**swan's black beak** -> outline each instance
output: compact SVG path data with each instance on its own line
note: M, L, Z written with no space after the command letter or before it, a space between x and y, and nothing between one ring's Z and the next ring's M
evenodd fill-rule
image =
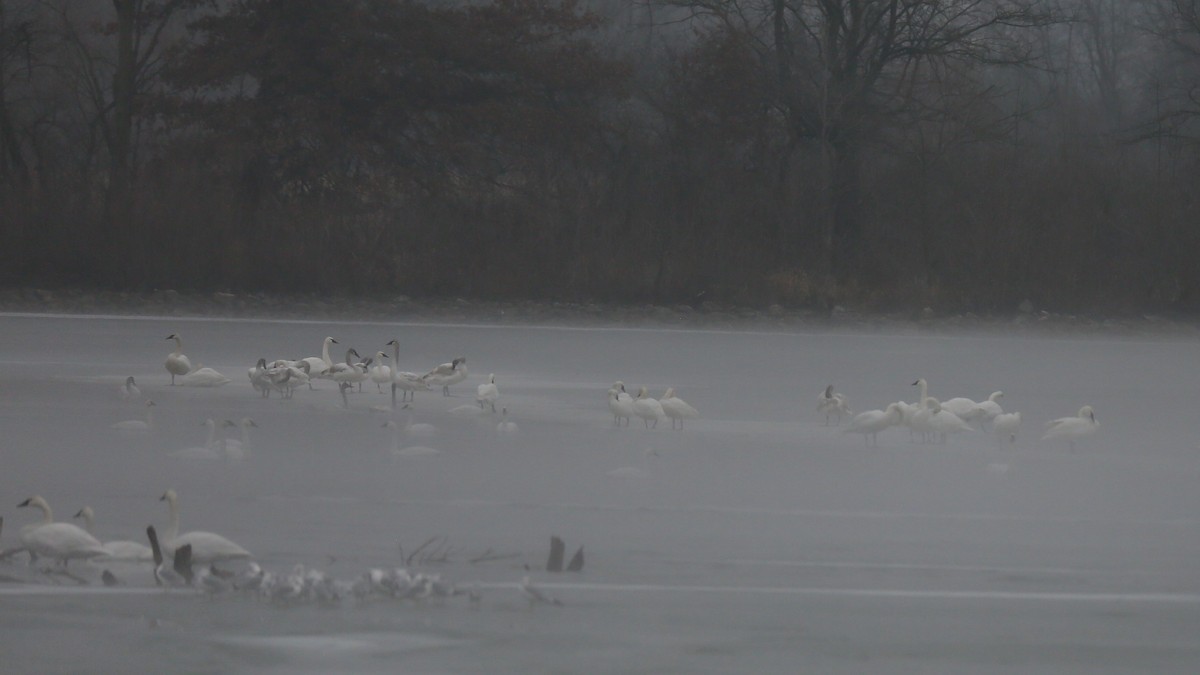
M912 384L912 386L917 386L919 383L919 379L918 381L914 381Z
M167 499L167 494L164 492L162 496L160 497L159 501L166 501Z
M18 503L18 508L22 507L26 507L31 505L31 498L25 500L19 504Z
M83 511L82 509L76 513L73 517L74 518L79 518L83 517Z
M334 344L340 344L336 339L332 339L331 337L331 343Z

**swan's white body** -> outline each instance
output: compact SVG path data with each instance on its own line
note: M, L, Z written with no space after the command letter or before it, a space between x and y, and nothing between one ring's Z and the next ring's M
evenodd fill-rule
M232 381L211 367L199 367L185 375L180 380L180 384L184 386L199 387L219 387Z
M171 334L166 339L175 341L176 345L175 350L168 355L165 362L165 366L171 376L171 384L175 385L175 376L180 375L185 375L193 369L187 356L182 353L182 342L181 337L177 334Z
M1088 404L1081 408L1076 416L1056 419L1046 423L1047 430L1042 439L1047 440L1062 438L1068 440L1073 451L1077 440L1094 434L1098 429L1099 424L1096 420L1093 408Z
M623 419L627 427L631 419L635 415L633 398L626 393L618 391L615 387L608 390L608 405L614 417L614 424L620 427Z
M277 372L282 372L284 366L277 366L271 369L267 366L265 358L260 358L254 367L249 368L247 374L253 388L264 398L268 397L273 388L272 381L272 375Z
M956 397L940 403L941 410L952 413L965 422L969 423L981 416L983 412L975 401L962 397Z
M54 523L52 512L47 502L41 496L34 496L21 503L19 507L32 507L40 509L43 514L43 521L23 526L20 532L20 538L24 547L33 554L56 560L66 566L69 560L94 558L104 556L107 552L96 538L81 528L69 523Z
M101 543L108 555L97 557L98 560L141 562L153 560L152 549L148 546L131 540L114 540ZM86 531L91 535L94 525L94 512L90 506L84 506L74 517L84 519Z
M500 393L496 384L494 374L489 374L489 382L478 385L476 400L480 407L490 406L491 412L495 413L495 402L500 398Z
M498 423L496 428L498 433L502 435L510 435L518 433L519 429L517 424L507 419L507 409L505 406L502 410L502 421Z
M682 429L684 419L696 418L700 415L697 410L685 401L675 396L675 390L672 388L668 388L659 402L665 416L671 419L673 430L677 421L678 423L678 429Z
M145 404L146 411L144 420L126 420L112 424L111 428L123 431L134 431L143 432L152 431L154 428L153 409L156 404L151 400L147 400Z
M939 401L932 397L925 397L923 407L913 415L911 424L913 429L925 435L925 439L929 443L931 433L944 442L948 434L974 430L968 424L951 412L943 410Z
M1004 396L1003 391L995 391L989 395L989 398L976 404L981 412L977 419L982 424L992 423L995 418L1004 412L998 400Z
M1016 436L1021 426L1021 412L1013 413L1002 413L996 416L992 420L992 432L1000 439L1007 437L1010 443L1015 443Z
M143 397L140 389L136 384L133 376L128 376L125 382L119 389L118 394L122 400L139 400Z
M393 339L386 344L393 347L392 391L392 404L395 408L395 391L398 389L402 391L401 401L410 400L415 400L415 391L429 389L429 385L426 381L425 377L412 372L399 370L400 344L397 339Z
M251 450L251 445L249 427L258 427L253 419L245 417L236 422L225 420L223 427L228 428L235 427L240 429L240 439L227 438L223 440L224 453L227 458L233 460L244 460Z
M386 383L391 384L393 380L393 369L383 361L389 357L382 351L377 351L375 355L375 363L370 366L368 374L371 381L377 384L378 391L382 394L382 384Z
M320 357L307 357L300 360L309 364L309 375L313 378L323 378L327 376L328 372L334 365L330 357L329 351L331 344L338 344L337 340L332 337L327 337L323 340L322 347L322 353Z
M863 434L865 443L877 445L877 434L890 427L901 424L903 420L903 412L899 403L892 403L884 410L872 410L863 412L856 415L844 430L845 433L858 433Z
M174 490L168 489L160 499L168 502L170 519L161 544L165 555L170 556L178 548L188 544L192 545L192 562L199 564L206 564L229 560L246 559L252 557L248 551L225 537L209 532L195 530L179 535L179 514L178 499Z
M653 425L656 429L658 421L666 416L660 402L648 396L647 392L647 388L643 386L640 388L638 397L634 401L634 412L639 418L643 419L646 428L651 428L650 422L654 421Z
M845 395L833 392L833 386L831 383L823 390L818 399L818 404L817 411L825 415L824 425L829 425L829 419L831 415L836 415L836 423L839 424L842 416L851 414L848 399Z
M444 396L450 396L449 387L465 380L469 374L465 363L466 357L456 357L452 362L440 364L422 377L429 387L442 386Z

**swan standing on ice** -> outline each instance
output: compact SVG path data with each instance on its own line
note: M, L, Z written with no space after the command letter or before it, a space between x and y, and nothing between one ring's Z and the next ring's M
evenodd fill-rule
M190 362L187 356L182 353L182 342L181 337L177 334L170 334L166 339L175 341L176 345L175 350L168 355L165 362L165 367L171 375L171 386L175 385L175 375L185 375L192 370Z
M300 360L309 364L309 375L313 378L323 378L327 376L328 372L334 365L330 357L329 351L332 344L339 344L337 340L332 337L327 337L323 340L322 347L322 353L320 357L307 357ZM312 388L311 381L308 387Z
M834 393L832 383L823 390L818 399L818 412L825 415L824 425L829 426L829 419L831 415L836 415L836 424L840 424L841 416L852 414L849 406L848 397L840 393Z
M118 393L121 399L126 400L141 400L142 396L142 392L136 384L133 376L128 376L123 384L119 389Z
M450 397L449 386L464 381L468 375L465 357L456 357L452 362L440 364L432 370L424 375L423 379L431 386L442 386L443 396Z
M81 528L69 523L54 523L52 512L47 502L41 496L34 496L20 503L18 507L32 507L40 509L43 514L43 521L23 526L20 532L20 538L23 545L31 554L41 556L59 561L65 568L71 559L85 559L106 556L107 552L96 538Z
M272 386L272 370L268 368L265 358L260 358L254 367L248 369L248 377L254 389L260 393L261 397L265 398L269 397Z
M700 415L697 410L685 401L675 396L675 389L672 387L667 389L662 398L659 402L664 413L667 417L671 418L672 424L672 428L675 429L675 424L677 420L681 431L683 427L683 420L689 418L696 418Z
M1076 416L1056 419L1046 423L1047 430L1041 440L1048 440L1059 438L1064 438L1069 440L1071 450L1074 451L1076 447L1076 440L1094 434L1098 429L1099 424L1096 420L1093 408L1089 404L1081 408Z
M111 428L123 431L134 431L145 432L154 430L153 409L156 405L152 400L147 400L145 404L145 420L125 420L112 424Z
M370 380L377 384L378 393L382 393L382 384L387 383L391 384L393 381L393 370L383 360L389 357L382 351L377 351L375 355L375 362L369 369L369 376Z
M168 489L159 500L168 502L170 518L162 544L165 554L170 554L180 547L191 544L192 550L192 560L197 563L206 564L229 560L246 559L252 557L247 550L224 537L210 532L194 531L179 535L179 515L178 498L173 489Z
M393 376L391 392L392 396L392 408L396 408L395 393L398 388L402 393L401 403L407 400L415 400L415 390L426 390L430 388L424 377L412 372L399 370L400 344L397 339L392 339L386 345L393 347ZM465 373L465 366L463 372Z
M625 420L625 426L628 426L631 419L635 414L634 407L634 402L631 396L626 393L621 392L614 388L608 389L608 405L614 417L614 424L621 427L621 420Z
M634 412L640 418L642 418L647 429L651 428L650 422L652 419L654 423L653 427L656 428L658 423L665 415L663 408L659 401L648 396L647 393L647 388L643 386L639 390L639 395L634 401Z
M134 541L124 540L116 540L101 543L107 554L101 558L106 560L143 562L152 560L152 551L150 547ZM85 506L73 517L83 519L85 529L90 535L93 531L94 521L94 510L89 506Z
M992 433L1000 439L1007 437L1010 443L1015 443L1016 436L1021 426L1021 412L1003 413L996 416L992 419Z
M868 446L872 444L877 445L877 434L889 427L901 424L903 419L903 413L899 403L892 403L884 410L871 410L860 413L853 418L848 427L844 429L844 433L858 433L863 434L865 442Z
M491 412L496 412L495 403L501 395L495 382L495 375L490 373L488 382L483 384L478 385L476 399L481 409L486 405L490 405Z
M510 435L518 433L519 429L517 424L507 419L507 407L502 407L502 421L498 423L496 429L499 434L504 435Z
M326 373L325 377L338 383L343 402L345 408L349 408L346 391L353 387L354 383L361 383L367 376L366 366L358 360L362 358L354 348L350 348L346 353L345 362L333 365Z

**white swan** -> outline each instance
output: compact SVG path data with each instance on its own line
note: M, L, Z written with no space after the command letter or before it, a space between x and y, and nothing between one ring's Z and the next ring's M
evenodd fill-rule
M107 554L98 559L118 561L132 561L141 562L153 560L151 548L138 542L127 540L115 540L101 543ZM85 506L73 517L83 519L85 524L84 529L91 535L94 525L94 511L90 506Z
M323 339L322 348L322 352L320 357L307 357L300 360L309 364L309 375L313 378L325 378L328 372L334 365L329 353L331 344L339 344L337 340L332 337L327 337ZM311 389L311 383L309 385Z
M182 342L181 337L177 334L170 334L166 339L175 341L176 345L175 350L168 355L165 362L165 367L171 375L171 385L175 385L175 375L185 375L193 369L187 356L182 353Z
M652 398L647 395L647 388L643 386L639 390L639 395L634 401L634 412L640 418L642 418L647 429L651 428L650 422L653 420L655 429L658 423L665 415L662 405L657 400Z
M226 538L210 532L194 531L179 535L179 516L178 497L173 489L168 489L159 500L168 502L170 520L167 528L164 532L163 551L165 555L171 555L175 549L188 544L192 545L192 559L194 563L206 564L229 560L244 559L253 557L247 550Z
M81 528L69 523L54 523L52 512L47 502L41 496L34 496L20 503L18 507L32 507L40 509L43 514L43 520L39 523L30 524L21 528L20 537L22 544L32 554L56 560L66 567L70 559L87 559L107 555L107 552L96 538Z
M817 411L824 414L825 418L824 424L827 426L831 415L836 415L836 424L840 424L842 416L851 414L848 399L844 394L833 392L833 385L829 383L819 396Z
M306 361L300 360L293 366L285 366L271 372L270 379L270 386L280 393L282 398L289 399L293 397L295 390L309 384L311 389L310 364Z
M112 424L111 428L123 431L132 431L145 432L154 430L153 408L157 405L151 400L147 400L145 404L145 420L125 420Z
M491 412L495 413L495 402L499 399L500 395L498 388L495 382L495 375L490 373L488 382L483 384L478 385L476 400L481 409L486 405L490 405Z
M237 423L226 419L223 424L223 428L240 428L241 439L224 438L223 443L224 453L227 458L234 460L245 460L251 449L251 443L249 433L249 428L258 426L254 420L248 417L243 417Z
M205 367L198 364L197 368L180 378L180 384L184 386L199 387L217 387L222 386L230 382L231 380L214 369L209 367Z
M409 400L415 400L415 392L419 390L428 390L430 387L425 377L412 372L399 370L400 344L397 339L392 339L386 345L393 347L393 359L392 406L395 407L395 393L397 389L403 391L401 401ZM465 366L463 372L465 373Z
M675 391L673 387L667 389L662 398L659 402L664 413L672 422L672 428L675 429L675 424L677 420L681 431L683 427L683 419L696 418L700 415L697 410L685 401L675 396Z
M1015 443L1016 437L1021 425L1021 412L1013 413L1002 413L996 416L992 420L992 432L1000 439L1007 437L1010 443Z
M627 393L623 393L614 388L608 389L608 405L614 417L614 424L621 427L621 421L625 420L625 426L628 426L631 419L635 414L633 400Z
M467 357L457 357L449 363L442 363L427 373L422 377L430 387L441 386L444 396L450 396L449 387L454 384L464 381L469 374L465 363Z
M360 383L367 378L367 367L360 361L361 357L354 347L347 350L344 363L333 364L326 373L325 377L338 383L340 392L343 399L344 407L349 408L346 392L356 383Z
M1047 423L1047 430L1041 440L1047 440L1062 438L1068 439L1073 452L1076 446L1076 440L1094 434L1098 429L1099 425L1095 418L1094 409L1089 405L1084 405L1075 417L1066 417L1053 420Z
M939 401L933 397L926 397L922 408L914 414L911 425L914 429L924 435L926 442L930 442L931 434L945 444L948 434L974 430L968 424L951 412L943 410Z
M216 439L216 425L214 419L208 418L202 424L207 427L207 438L204 445L185 448L168 452L168 456L180 459L215 460L223 459L224 455L217 446Z
M265 358L259 358L254 367L249 368L247 374L253 388L260 393L261 397L265 398L269 397L270 393L273 388L272 383L272 373L283 370L278 367L272 369L268 367Z
M845 433L859 433L864 435L864 442L868 445L873 444L877 446L877 434L889 427L901 424L903 420L903 412L899 403L892 403L884 410L871 410L857 414L843 431Z
M981 412L977 419L982 424L988 424L993 422L993 419L1004 412L998 400L1004 396L1003 391L996 391L991 393L987 399L976 404Z
M497 424L496 429L499 434L504 435L510 435L518 433L519 429L517 424L507 419L507 407L502 407L502 421Z
M382 384L386 383L391 384L393 380L393 372L391 367L383 361L389 357L382 351L377 351L375 355L375 362L369 369L369 377L377 386L378 392L382 394Z
M941 410L952 413L968 424L980 418L984 412L974 400L963 397L956 397L940 403Z
M118 394L122 400L139 400L143 397L140 389L136 384L133 376L128 376L123 384L119 389Z

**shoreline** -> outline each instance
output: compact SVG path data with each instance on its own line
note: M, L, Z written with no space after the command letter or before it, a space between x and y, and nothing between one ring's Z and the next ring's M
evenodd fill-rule
M389 298L315 295L291 296L256 293L185 293L167 289L144 293L76 290L0 289L0 314L88 315L122 317L156 317L296 320L301 321L412 322L666 329L825 331L887 332L903 334L953 335L983 332L1035 336L1066 336L1090 335L1136 337L1200 337L1200 320L1149 314L1137 316L1095 316L1038 311L1027 305L1008 314L937 313L928 308L920 311L864 312L838 307L829 312L772 305L767 309L711 303L662 305L539 301L491 301L462 299L414 299L400 294Z

